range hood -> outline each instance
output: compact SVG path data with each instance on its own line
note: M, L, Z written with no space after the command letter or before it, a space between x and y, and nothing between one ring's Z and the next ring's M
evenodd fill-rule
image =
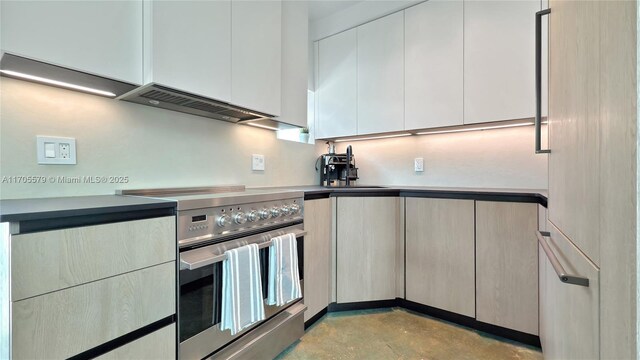
M117 99L140 104L234 123L250 125L272 130L300 128L271 118L275 116L228 103L192 94L153 83L140 86L111 79L7 53L2 53L0 63L0 75L53 86Z
M272 118L272 115L251 110L224 102L211 99L191 94L153 83L138 88L118 98L122 100L136 103L199 116L236 123L248 121L255 121Z

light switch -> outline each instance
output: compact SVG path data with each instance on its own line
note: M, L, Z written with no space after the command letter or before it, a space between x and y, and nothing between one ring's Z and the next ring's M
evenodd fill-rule
M265 169L265 160L264 155L257 154L253 154L252 157L252 170L255 171L264 171Z
M37 150L37 158L38 164L51 165L72 165L76 164L76 142L75 138L41 136L37 136L36 140Z
M56 157L55 150L55 144L53 143L46 142L45 145L45 157L48 158L54 158Z
M423 172L424 170L424 159L422 158L415 158L414 161L414 171L417 172Z

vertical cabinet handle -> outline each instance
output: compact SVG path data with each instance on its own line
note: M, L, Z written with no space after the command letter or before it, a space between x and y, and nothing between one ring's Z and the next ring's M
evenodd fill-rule
M550 9L546 9L536 13L535 26L535 34L536 38L535 40L536 54L535 74L536 96L535 136L535 154L551 153L550 149L541 149L541 126L542 104L542 28L542 16L552 13Z

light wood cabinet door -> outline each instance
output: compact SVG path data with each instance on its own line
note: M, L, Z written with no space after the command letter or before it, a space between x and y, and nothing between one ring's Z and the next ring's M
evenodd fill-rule
M404 16L403 12L395 13L357 27L357 134L377 133L404 130Z
M496 202L476 201L476 320L534 335L538 335L538 246L536 234L538 227L538 209L536 204L529 203Z
M319 139L353 135L357 134L357 34L355 28L318 41L318 74L316 87L318 106L318 111L315 126L316 132L315 137Z
M508 1L465 1L464 6L464 124L514 119L531 118L535 116L535 22L535 13L541 9L541 1Z
M405 130L459 125L463 124L463 1L430 0L409 8L405 10L405 70L404 74L405 102Z
M600 68L599 27L600 19L599 2L591 1L550 1L551 14L549 18L550 33L549 38L550 53L549 78L549 140L551 152L549 156L549 219L556 226L595 263L599 264L600 253L599 240L601 218L599 142L600 118L599 72Z
M261 1L257 0L232 0L231 23L231 85L231 103L273 115L281 115L281 51L282 47L281 28L281 0L275 0Z
M176 324L171 324L150 334L125 345L96 358L99 360L113 360L126 359L145 360L176 359L176 346L177 342L176 333Z
M406 198L406 299L419 303L475 318L475 271L474 260L475 256L474 239L474 200Z
M304 239L304 262L305 268L304 291L304 302L307 307L304 317L305 321L310 319L328 306L330 298L330 287L331 241L332 217L331 200L329 198L306 201L304 202L305 224L305 229L307 232Z
M12 354L15 359L49 359L68 358L171 315L176 312L176 265L174 261L167 263L50 293L12 303Z
M11 237L12 301L15 301L49 292L55 291L174 260L176 259L175 216L165 217L41 232L15 235Z
M231 98L231 20L231 0L221 0L219 1L146 1L144 5L145 9L145 58L146 64L145 83L156 83L202 96L229 102Z
M396 240L399 235L399 199L395 197L339 197L337 201L337 303L343 303L395 299Z
M580 286L563 283L559 280L554 268L544 254L545 272L544 289L541 289L541 311L543 319L540 330L543 352L545 359L554 360L577 360L600 359L599 302L599 271L568 239L563 236L556 227L549 223L547 229L551 234L550 238L545 239L566 271L571 274L589 278L589 287Z
M81 71L135 84L141 84L143 67L142 51L143 33L143 2L139 0L125 1L103 1L1 1L0 6L0 20L1 47L3 51L45 62Z

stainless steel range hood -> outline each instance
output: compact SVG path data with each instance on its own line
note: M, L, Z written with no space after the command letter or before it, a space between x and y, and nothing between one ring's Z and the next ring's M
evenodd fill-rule
M272 118L274 116L233 105L228 103L207 98L191 94L153 83L138 88L117 98L122 100L184 113L206 117L235 123L247 121L253 121Z

